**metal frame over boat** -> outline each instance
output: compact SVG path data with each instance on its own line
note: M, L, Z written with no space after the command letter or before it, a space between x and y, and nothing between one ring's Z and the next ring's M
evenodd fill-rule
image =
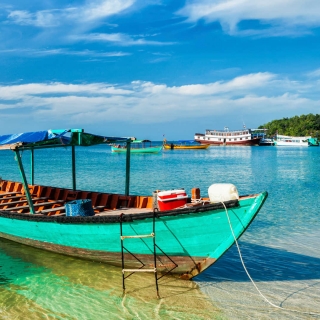
M0 236L13 241L43 249L82 258L109 263L118 266L122 265L120 238L120 219L123 233L127 235L126 247L129 251L124 254L128 268L141 268L139 260L144 262L145 266L154 268L159 272L165 273L171 269L183 279L190 279L205 270L224 254L234 242L226 214L228 214L236 238L240 237L256 216L267 197L267 192L242 197L222 203L210 203L209 199L197 197L193 202L189 199L188 203L180 207L158 212L154 209L154 200L153 196L129 195L130 153L130 139L92 135L78 129L71 130L55 130L14 135L0 136L0 149L10 149L15 153L23 182L0 180ZM127 146L125 194L113 194L80 190L76 189L75 147L93 145L101 143L114 143L127 140ZM28 184L22 163L20 152L28 149L31 153L31 168L33 168L33 151L42 148L55 148L59 146L71 147L72 165L72 188L68 189L38 185L34 183L33 170L31 170L31 184ZM68 202L76 199L90 199L95 214L91 216L66 216L65 207ZM157 244L165 254L158 253L155 266L152 239L146 238L135 239L138 235L149 234L152 227L154 213L156 216L156 232Z

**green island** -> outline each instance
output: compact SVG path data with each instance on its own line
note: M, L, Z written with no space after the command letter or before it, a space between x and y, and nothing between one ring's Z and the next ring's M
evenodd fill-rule
M278 133L278 134L290 136L306 136L319 137L320 127L320 114L308 114L306 115L295 116L290 118L285 118L277 120L274 120L260 126L259 125L259 129L268 129L268 136L272 136Z

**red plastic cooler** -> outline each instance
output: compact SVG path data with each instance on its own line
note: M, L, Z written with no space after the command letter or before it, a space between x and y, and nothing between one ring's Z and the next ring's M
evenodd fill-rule
M171 210L184 205L187 203L187 197L188 197L184 189L180 189L178 190L174 190L164 191L158 192L158 203L159 211Z

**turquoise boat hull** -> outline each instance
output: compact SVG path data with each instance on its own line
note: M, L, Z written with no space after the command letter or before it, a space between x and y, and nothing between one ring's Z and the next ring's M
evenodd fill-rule
M162 146L156 146L152 147L136 148L132 148L130 149L130 153L158 153L162 150ZM111 147L111 151L115 153L126 153L127 151L127 149L125 148L120 148L112 146Z
M119 215L113 213L103 216L81 217L43 216L0 211L0 237L35 247L72 256L108 263L120 267L122 262L121 255ZM177 266L173 271L185 279L190 279L203 271L217 260L233 245L234 241L224 206L220 204L210 204L202 206L159 212L155 222L156 244L173 260L168 259L161 251L157 251L157 267L160 272L166 272L174 267L173 261ZM237 202L233 201L227 210L235 236L239 238L254 219L267 197L267 191L256 195L245 197ZM125 214L122 219L123 235L135 235L148 234L152 233L153 213L150 209L150 213ZM153 244L152 238L131 238L123 240L126 248L149 267L154 267ZM138 268L142 265L130 253L125 253L126 268Z

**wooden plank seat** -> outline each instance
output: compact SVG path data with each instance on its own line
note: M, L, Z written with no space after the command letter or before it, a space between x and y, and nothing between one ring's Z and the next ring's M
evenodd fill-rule
M62 200L55 200L57 201L52 201L36 203L35 202L34 207L48 206L65 202ZM23 206L19 206L11 208L3 209L1 210L6 211L13 211L20 210L29 209L29 206L27 205Z
M21 201L19 200L23 201L27 198L26 197L25 195L20 195L18 196L12 196L8 197L0 198L0 204L8 202L17 201ZM36 198L41 199L49 199L46 197L41 197L37 196Z
M22 194L15 195L4 197L0 197L0 204L9 201L17 201L26 199L26 195L24 193L20 193ZM49 198L45 196L42 192L34 192L36 193L32 193L31 196L43 199L49 199ZM37 189L36 191L38 191Z
M5 198L7 196L16 195L21 194L22 196L22 193L18 191L17 192L13 191L15 192L8 192L0 193L0 198Z
M6 207L14 205L22 204L23 203L27 203L27 201L25 198L24 200L14 201L2 203L0 203L0 208L2 207ZM34 202L43 200L47 200L47 198L36 198L32 199Z
M12 196L5 197L1 198L0 196L0 202L9 201L9 200L12 201L16 201L14 200L18 201L20 199L25 199L26 197L27 196L20 194L22 195Z
M65 213L54 214L56 213L54 212L58 212L65 211L65 206L58 206L60 207L56 207L42 210L36 211L37 214L54 215L65 215Z

